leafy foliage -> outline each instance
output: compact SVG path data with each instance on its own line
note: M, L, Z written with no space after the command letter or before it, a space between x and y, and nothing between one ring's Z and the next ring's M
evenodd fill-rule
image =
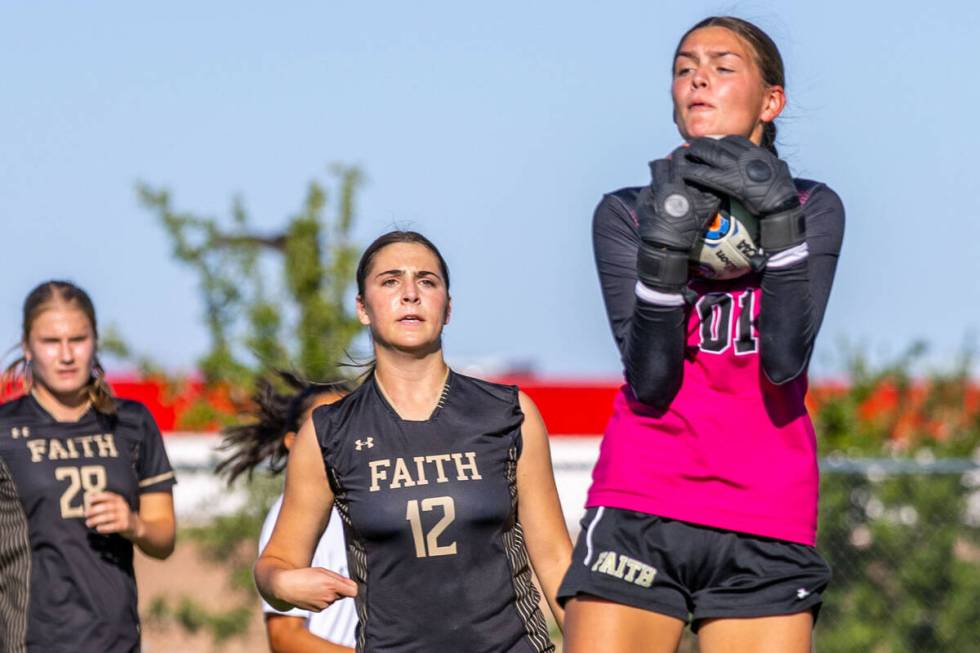
M192 634L202 631L209 632L215 642L220 644L235 636L239 636L247 630L252 614L252 610L245 606L241 606L225 611L210 610L206 606L191 598L184 597L172 602L162 597L156 597L151 603L148 609L148 621L156 625L171 623L177 623L187 632Z
M889 365L874 370L860 354L851 358L849 388L820 402L814 416L823 452L831 464L822 472L821 513L818 548L835 570L817 629L818 650L827 653L889 653L930 651L963 652L980 650L980 516L976 500L980 495L980 473L969 463L980 447L980 405L968 374L972 358L966 353L955 369L914 381L908 371L924 349L917 345ZM857 456L869 457L860 467L834 469L834 461Z
M354 278L358 252L350 237L354 216L354 199L362 177L357 168L333 166L338 199L331 212L327 186L311 181L301 208L276 234L257 233L241 199L233 200L230 219L224 221L175 210L170 191L141 184L137 188L141 204L158 217L171 242L174 257L196 273L204 306L204 321L210 334L210 349L198 362L206 392L179 416L180 427L191 429L235 423L252 408L249 401L257 379L272 368L292 369L311 380L333 380L360 325L346 306ZM162 624L178 624L188 632L206 631L219 643L246 631L256 603L251 570L264 517L280 488L280 480L267 474L249 475L243 486L248 498L239 512L218 517L208 525L184 529L180 536L194 541L204 558L229 570L232 586L241 602L227 611L211 611L188 596L172 603L158 597L150 605L150 620ZM121 357L133 358L123 339L112 333L102 344ZM148 360L138 360L141 370L160 377L161 367ZM185 381L171 378L168 384L175 394Z
M231 411L223 411L205 400L184 415L183 428L199 428L213 423L228 424L246 405L256 377L271 367L297 369L312 380L332 379L360 325L346 305L353 281L358 251L350 237L354 216L354 197L363 177L356 167L332 166L338 200L330 211L328 186L311 180L301 208L277 233L259 233L239 197L234 200L227 221L176 210L170 191L141 184L136 188L142 205L156 215L171 241L173 256L196 273L204 306L204 320L210 336L210 349L197 364L207 386L223 385L229 392ZM125 353L124 344L114 338L114 350ZM269 274L270 263L278 263L279 274Z
M199 551L205 559L229 570L233 587L246 592L249 597L254 597L254 585L251 573L252 566L255 562L259 533L269 508L281 490L281 479L267 474L256 474L250 479L240 480L247 498L243 506L231 514L218 516L206 525L184 529L181 535L197 543Z

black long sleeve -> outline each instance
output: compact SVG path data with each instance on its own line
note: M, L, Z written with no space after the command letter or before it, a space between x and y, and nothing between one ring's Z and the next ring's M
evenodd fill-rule
M597 207L593 218L593 241L595 258L607 314L624 366L627 381L639 400L659 410L666 409L681 386L686 342L687 306L664 306L636 299L636 255L640 242L635 207L639 188L626 188L604 196ZM825 185L798 179L798 186L805 197L804 213L806 217L808 257L797 265L777 270L767 270L761 276L762 300L759 325L761 363L772 382L782 383L798 376L806 367L828 300L842 240L844 223L843 207L837 195Z
M812 188L804 207L807 232L806 242L809 254L803 262L784 268L767 268L763 271L761 285L762 295L759 322L761 365L768 379L775 384L783 384L796 378L805 370L812 352L816 336L823 319L833 280L842 243L844 227L844 210L838 195L822 184Z

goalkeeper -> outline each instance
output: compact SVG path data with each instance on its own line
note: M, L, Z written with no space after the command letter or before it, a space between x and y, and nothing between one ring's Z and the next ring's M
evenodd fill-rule
M844 216L839 198L826 184L793 178L775 149L775 120L786 104L782 59L773 41L755 25L736 18L716 17L699 22L681 38L673 63L674 120L687 146L651 164L652 182L647 188L627 188L606 195L596 209L593 226L595 258L609 321L624 364L626 381L615 401L594 472L580 539L558 596L566 606L565 652L675 651L688 621L698 633L702 653L763 651L810 652L812 626L831 572L814 548L817 513L818 474L814 430L804 404L807 366L830 292L842 240ZM742 277L710 280L691 270L692 253L723 201L736 200L758 220L761 255Z

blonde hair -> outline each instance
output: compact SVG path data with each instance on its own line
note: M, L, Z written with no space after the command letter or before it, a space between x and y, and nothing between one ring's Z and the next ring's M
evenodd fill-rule
M70 282L59 280L50 280L39 285L30 292L24 301L22 327L22 343L28 343L33 323L41 313L54 303L61 303L69 305L82 311L89 320L96 343L98 339L98 333L95 309L90 297L85 291ZM96 354L93 358L91 377L86 387L87 396L96 410L104 414L116 414L116 404L110 388L105 379L105 372ZM25 386L29 388L33 381L30 362L22 355L3 371L3 384L15 385L18 380L23 380Z

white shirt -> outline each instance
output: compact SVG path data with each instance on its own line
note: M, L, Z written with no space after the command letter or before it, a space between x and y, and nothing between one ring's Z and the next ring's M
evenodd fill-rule
M319 613L307 611L295 608L287 612L280 612L262 600L263 613L286 616L300 617L305 619L307 629L313 634L334 643L350 647L355 647L355 630L357 623L357 618L354 599L348 597L334 603ZM328 525L317 546L311 563L311 567L321 567L349 577L342 523L337 511L333 508ZM259 550L260 554L270 538L280 510L283 498L281 494L270 509L264 521L259 540Z

